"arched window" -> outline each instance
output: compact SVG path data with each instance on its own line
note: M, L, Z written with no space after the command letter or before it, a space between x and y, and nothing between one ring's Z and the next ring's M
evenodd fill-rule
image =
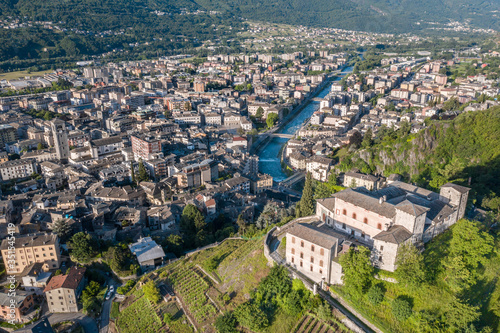
M311 257L311 263L314 263L314 257Z
M292 243L295 243L295 237L292 237Z
M323 260L320 260L319 262L319 266L322 267L323 267Z
M310 269L310 271L313 272L313 266L311 264Z
M323 257L324 253L324 249L320 249L320 255L322 255Z
M356 213L352 213L352 218L355 219L356 219Z
M364 223L367 224L368 224L368 219L365 217L363 220Z
M346 209L343 209L342 213L343 215L347 215L347 213Z
M292 255L293 254L295 254L295 250L293 247L291 250Z
M302 251L300 254L300 258L303 259L303 256L304 258Z
M311 245L311 251L314 252L315 250L315 249L314 245Z
M304 262L300 261L300 267L303 267L303 263Z
M304 247L304 243L305 242L301 241L301 247Z
M382 224L380 223L377 224L377 229L382 230Z
M292 263L294 263L294 257L292 257L291 260Z

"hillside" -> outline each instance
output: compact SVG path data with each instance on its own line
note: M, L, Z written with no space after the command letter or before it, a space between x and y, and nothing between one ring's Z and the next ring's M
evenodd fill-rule
M426 187L436 190L446 182L451 182L472 187L470 198L480 203L486 197L500 196L500 106L483 111L462 113L452 121L433 121L428 128L416 134L410 134L403 130L393 131L389 129L383 131L370 147L364 147L351 153L344 151L338 155L346 154L340 157L339 171L347 171L354 167L366 173L379 173L387 176L392 173L402 174L406 179Z
M263 238L253 240L231 239L213 248L207 249L173 263L152 274L143 277L136 287L130 290L127 297L119 306L115 323L121 333L129 333L167 331L176 333L193 332L192 325L196 326L197 332L225 332L302 333L310 332L337 333L350 333L333 314L331 307L322 304L318 296L313 296L300 280L291 280L287 270L282 267L270 268L263 254ZM157 302L153 301L144 286L152 281L158 286L165 285L174 290L178 301L170 300L166 302L159 298ZM281 290L283 294L268 294L272 290ZM282 285L277 289L276 284Z
M451 21L469 22L475 27L500 29L500 22L495 12L500 4L500 0L481 1L477 0L422 0L417 2L406 0L313 0L307 1L289 0L132 0L56 0L52 1L34 0L0 0L0 17L5 25L23 23L23 27L12 29L0 29L0 37L3 42L0 46L0 62L11 60L7 63L0 63L0 68L8 69L67 62L71 60L118 50L125 53L150 57L156 55L167 55L180 50L185 52L201 45L203 41L221 39L221 46L226 46L225 39L233 39L245 24L240 18L266 22L338 28L364 31L397 33L421 31L428 28L440 27ZM49 28L39 22L53 22ZM117 60L128 59L122 53Z

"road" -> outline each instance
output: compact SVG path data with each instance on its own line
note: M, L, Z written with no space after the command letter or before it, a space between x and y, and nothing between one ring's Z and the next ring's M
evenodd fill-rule
M86 333L98 333L99 331L95 320L87 316L80 312L74 313L48 313L47 317L51 325L61 322L66 321L75 321L80 323Z
M99 333L107 333L109 329L109 325L111 306L112 308L112 302L115 296L117 287L120 286L114 280L110 280L110 287L112 284L115 288L115 290L109 300L106 300L103 302L101 315L100 322L100 326Z

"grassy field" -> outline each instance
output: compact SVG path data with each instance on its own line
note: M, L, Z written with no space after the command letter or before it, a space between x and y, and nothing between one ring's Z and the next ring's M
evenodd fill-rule
M49 70L36 72L27 73L29 72L25 70L26 71L18 71L5 73L1 73L0 76L0 80L14 80L26 77L27 76L33 77L34 76L42 76L45 74L54 72L53 70Z

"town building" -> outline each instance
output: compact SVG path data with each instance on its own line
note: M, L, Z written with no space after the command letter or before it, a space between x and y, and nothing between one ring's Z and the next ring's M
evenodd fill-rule
M44 290L49 310L52 313L57 313L78 312L78 300L83 290L86 283L85 273L86 269L85 267L77 267L75 266L70 268L65 275L54 276L47 285Z

